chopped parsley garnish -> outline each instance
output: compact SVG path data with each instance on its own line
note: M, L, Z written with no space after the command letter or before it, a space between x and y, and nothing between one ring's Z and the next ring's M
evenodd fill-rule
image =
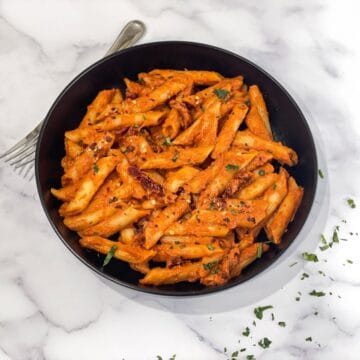
M303 273L301 279L302 280L309 277L310 276L306 273Z
M93 165L93 169L94 173L98 173L99 169L98 165L96 163L94 164Z
M323 173L321 169L320 170L319 168L318 173L321 179L325 178L324 177Z
M262 319L263 317L263 312L266 310L271 309L274 307L271 305L267 305L269 306L265 306L261 307L261 306L254 309L254 313L258 319Z
M319 261L317 255L312 253L304 252L302 255L303 259L307 261L317 262Z
M228 352L227 351L227 348L225 346L224 348L224 353Z
M234 358L238 356L239 352L240 351L234 351L231 355L232 358Z
M216 205L214 201L211 201L209 207L210 210L214 210L216 207Z
M300 301L300 297L296 297L295 299L296 301Z
M216 261L213 261L203 264L203 267L205 270L210 272L210 274L216 274L218 271L217 267L218 261L214 260Z
M246 348L242 348L241 347L240 352L242 352L246 351Z
M115 245L113 245L107 254L104 260L102 267L105 267L110 261L114 255L117 249L117 246Z
M261 258L261 257L263 253L263 247L261 243L260 242L257 248L257 258Z
M168 359L170 360L175 360L176 358L176 354L173 355L173 356Z
M246 327L244 331L243 330L242 335L248 337L250 335L250 331L249 327Z
M264 176L265 174L265 170L262 169L258 171L259 176Z
M259 346L263 348L264 349L269 348L269 347L272 342L271 340L270 340L266 337L265 337L258 342Z
M273 313L271 313L271 318L273 322L275 318Z
M286 325L286 323L282 321L277 323L279 324L278 325L281 327L285 327Z
M229 94L229 91L228 91L224 89L216 89L215 88L214 93L218 98L222 100L226 100Z
M163 360L163 358L159 355L157 355L157 360Z
M345 260L350 264L353 264L353 261L349 259Z
M211 251L214 251L215 249L213 245L211 244L207 244L207 248Z
M347 200L348 205L352 208L355 208L356 206L356 205L353 199L349 198Z
M309 295L319 297L325 296L326 294L324 292L320 291L312 290L309 294Z
M236 171L240 168L239 167L238 165L231 164L227 164L225 168L227 169L225 170L232 171Z
M179 152L177 151L176 151L172 159L173 162L176 162L179 156Z
M312 336L308 337L304 340L307 341L311 342L312 341L312 337L310 337Z
M169 137L165 137L165 139L163 143L165 145L170 146L171 144L171 138Z
M246 360L256 360L256 357L255 359L254 355L247 355Z
M332 238L332 242L335 243L339 243L339 239L338 235L337 230L334 230Z
M118 201L118 198L116 196L112 196L114 197L111 197L108 201L109 205L110 204L114 202Z

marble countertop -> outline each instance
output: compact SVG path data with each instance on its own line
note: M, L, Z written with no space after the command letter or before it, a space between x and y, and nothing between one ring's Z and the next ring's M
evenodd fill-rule
M34 127L44 116L57 95L74 76L103 55L115 36L127 21L137 18L147 23L148 31L142 42L162 40L186 40L208 43L228 49L244 56L257 63L285 85L301 104L318 131L327 166L323 181L329 184L329 217L320 231L330 240L336 225L341 241L326 251L317 250L319 263L305 263L293 280L281 289L257 303L244 307L237 306L235 297L231 309L219 305L216 311L204 305L201 312L183 311L181 306L165 299L151 297L135 292L117 292L102 282L67 251L50 227L38 201L34 182L27 183L5 167L0 167L0 360L135 359L246 359L249 354L262 360L316 359L360 359L360 255L359 220L360 192L357 185L360 174L360 128L358 114L359 44L357 37L359 2L332 2L316 0L295 2L269 0L260 2L240 1L132 1L2 0L0 6L0 154ZM256 318L253 311L256 306L273 305L272 309L266 311L262 320ZM265 337L271 340L270 346L265 350L257 343ZM308 295L314 289L327 294L320 297ZM347 203L348 198L354 199L358 206L353 210Z

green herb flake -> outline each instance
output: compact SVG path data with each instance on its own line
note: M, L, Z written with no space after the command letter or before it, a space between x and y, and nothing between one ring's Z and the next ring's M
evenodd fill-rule
M257 321L253 320L252 324L255 328L256 326L256 322Z
M325 251L326 250L331 247L327 244L328 245L321 246L319 247L321 251Z
M94 173L98 173L99 169L98 165L96 163L94 164L93 165L93 169Z
M307 341L311 342L312 341L312 337L310 337L312 336L308 337L304 340Z
M249 327L246 327L244 331L243 330L242 335L248 337L250 335L250 331Z
M179 156L179 152L177 151L176 151L172 159L173 162L176 162Z
M309 275L307 273L303 273L301 279L302 280L306 279L304 278L309 278Z
M260 242L257 248L257 258L261 258L261 257L263 253L263 246Z
M170 360L175 360L176 358L176 354L172 354L174 355L168 359Z
M304 252L302 255L303 259L307 261L316 262L318 262L319 261L317 255L312 253Z
M214 210L216 207L215 202L213 201L211 201L209 207L210 210Z
M353 261L349 259L345 260L350 264L353 264Z
M163 143L163 145L165 145L170 146L172 142L170 137L165 137L165 139Z
M213 261L203 264L203 267L205 270L210 272L210 274L216 274L218 271L217 267L218 261L214 260L216 261Z
M207 244L207 248L211 251L214 251L215 249L213 245L211 244Z
M300 297L296 297L295 299L296 301L300 301Z
M238 167L240 166L232 164L228 164L225 166L226 170L231 171L236 171L240 168Z
M258 171L259 176L264 176L265 174L265 170L262 169Z
M275 319L274 315L275 314L271 313L271 320L274 321Z
M321 243L326 244L327 244L327 241L324 235L325 234L322 234L320 235Z
M319 168L318 173L321 179L325 178L324 177L323 173L321 169L320 170Z
M338 235L337 230L334 230L332 238L332 242L335 243L339 243L339 239Z
M255 359L254 355L247 355L246 360L256 360L256 357Z
M271 305L267 305L269 306L265 306L261 307L261 306L254 309L254 313L257 318L261 320L263 317L263 312L266 310L271 309L274 307Z
M222 100L226 100L229 95L229 91L228 91L224 89L216 89L215 88L214 93L218 98Z
M324 292L320 291L312 290L309 294L309 295L319 297L325 296L326 294Z
M234 358L238 356L239 355L239 351L234 351L231 355L232 358Z
M348 205L352 208L356 208L356 205L353 199L349 198L347 200Z
M159 355L157 355L157 360L163 360L163 358Z
M263 348L264 349L269 348L271 343L273 342L266 337L265 337L258 342L259 346Z
M102 267L105 267L110 261L114 255L117 249L117 246L115 245L113 245L107 254L104 260Z
M286 323L284 321L280 321L279 323L278 321L278 325L281 327L286 327Z

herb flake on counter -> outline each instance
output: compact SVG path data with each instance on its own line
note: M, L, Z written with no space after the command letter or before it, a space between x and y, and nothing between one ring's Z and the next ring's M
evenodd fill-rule
M318 173L321 179L325 178L324 177L323 173L321 169L320 170L319 168Z
M272 309L273 307L272 305L269 305L265 306L261 307L261 306L254 309L254 313L257 318L261 320L263 317L263 312L269 309Z
M320 291L312 290L309 294L309 295L319 297L325 296L326 294L324 292Z
M278 325L281 327L286 327L286 323L284 321L280 321L279 323L278 321Z
M241 347L240 352L242 352L246 351L246 348L242 348Z
M333 243L339 243L339 239L338 234L336 228L333 233L332 240Z
M103 269L107 264L108 266L108 264L114 255L117 249L117 246L115 245L113 245L107 254L104 260L102 267Z
M246 327L244 331L243 330L242 335L248 337L250 335L250 331L249 327Z
M216 89L215 88L214 93L218 98L222 100L226 100L229 94L229 91L225 89Z
M303 273L301 279L302 280L306 279L304 278L309 278L309 275L307 273Z
M308 337L304 340L307 341L311 342L312 341L312 337L310 337L312 336Z
M348 197L347 202L350 207L350 208L354 209L352 208L356 208L356 205L353 199L349 198Z
M246 360L256 360L256 357L255 359L254 355L247 355Z
M176 358L176 354L172 354L174 355L168 359L170 360L175 360Z
M353 264L353 261L349 259L345 260L348 262L346 263Z
M266 337L265 337L259 341L258 344L258 345L264 349L269 348L271 343L273 342Z
M238 356L239 355L239 351L234 351L231 355L232 358L234 358Z
M157 355L157 360L163 360L163 358L159 355Z
M318 262L319 261L317 255L312 253L304 252L302 255L303 259L307 261L316 262Z

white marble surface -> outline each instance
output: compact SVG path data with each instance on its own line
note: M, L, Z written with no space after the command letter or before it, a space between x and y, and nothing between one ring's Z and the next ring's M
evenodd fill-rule
M121 27L130 19L137 18L148 24L148 32L142 42L170 39L198 41L223 47L238 53L256 62L285 84L303 105L320 131L328 168L324 181L330 185L330 214L322 231L329 239L335 226L340 224L340 237L349 239L324 252L317 251L320 261L316 263L306 263L295 278L280 290L256 304L239 308L234 298L231 310L219 304L216 312L204 305L201 313L164 299L156 299L133 292L116 292L100 281L65 249L48 224L35 193L35 183L25 183L7 168L0 168L0 359L46 359L51 360L74 359L157 359L157 354L168 360L175 353L177 359L229 359L233 351L247 348L236 357L244 360L249 353L263 360L314 359L360 359L360 238L354 234L360 230L359 222L360 130L358 111L359 56L358 23L359 4L355 1L334 2L314 0L293 2L272 0L266 1L137 1L1 0L0 8L0 154L37 124L43 117L59 92L80 71L102 56ZM265 313L263 321L255 319L253 307L269 304L275 307ZM268 350L255 345L264 335L272 341ZM349 196L358 203L357 209L350 209L345 201ZM328 293L323 297L314 297L307 294L314 289ZM250 329L250 337L241 335L247 325ZM278 321L286 321L285 329L277 325ZM311 276L301 281L304 270ZM311 335L312 342L304 340Z

